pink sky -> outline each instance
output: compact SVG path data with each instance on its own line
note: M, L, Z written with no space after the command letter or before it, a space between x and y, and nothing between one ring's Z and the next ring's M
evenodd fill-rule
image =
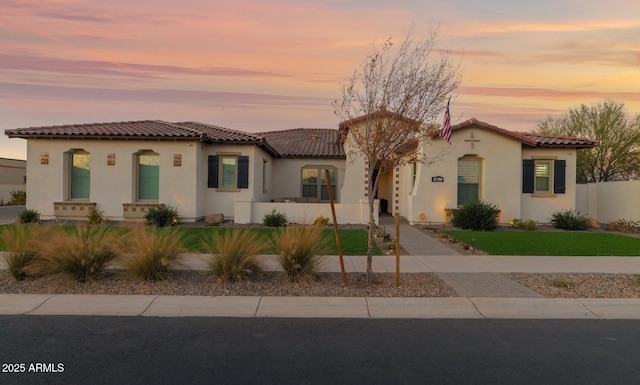
M0 4L0 129L59 124L155 119L170 121L194 120L246 131L259 131L305 127L337 127L338 121L329 103L340 96L340 86L370 51L374 41L403 37L413 22L418 36L424 35L435 25L440 25L440 48L450 50L454 61L461 63L464 81L451 102L453 123L473 117L510 130L530 130L548 115L561 114L571 107L610 98L624 103L632 114L640 113L640 3L634 0L600 2L571 0L541 0L525 5L503 0L476 1L470 0L321 1L305 0L250 1L152 0L3 0ZM26 158L26 141L1 137L0 157Z

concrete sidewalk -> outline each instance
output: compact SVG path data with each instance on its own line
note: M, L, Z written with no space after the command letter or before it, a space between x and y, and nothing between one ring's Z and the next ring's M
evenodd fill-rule
M18 295L0 294L0 315L54 315L99 316L202 317L273 317L296 318L467 318L472 319L489 318L512 319L640 319L640 299L559 299L537 298L524 299L508 298L476 298L470 297L424 298L298 297L223 297L134 295L128 296L104 295L64 295L32 294Z

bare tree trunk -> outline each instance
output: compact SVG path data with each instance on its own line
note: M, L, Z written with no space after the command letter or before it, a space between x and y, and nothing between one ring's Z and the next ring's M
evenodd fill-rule
M370 195L369 200L369 220L368 239L367 262L367 274L373 273L372 268L373 244L374 231L376 225L374 221L374 210L373 199Z

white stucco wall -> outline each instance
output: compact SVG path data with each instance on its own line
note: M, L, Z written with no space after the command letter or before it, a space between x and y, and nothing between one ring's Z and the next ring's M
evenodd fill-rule
M11 192L18 191L26 191L26 161L13 159L0 158L0 202L7 204L11 199Z
M90 202L96 203L96 209L104 211L105 216L113 220L121 220L123 216L122 204L136 202L135 171L135 154L143 150L152 150L160 155L160 180L159 203L171 204L177 208L182 220L192 220L197 217L196 204L196 166L198 146L196 142L142 141L70 140L45 140L29 139L27 145L27 156L29 160L27 167L28 180L27 187L27 207L38 210L44 219L53 218L53 202L68 201L68 179L63 176L68 173L68 163L65 159L66 153L72 150L81 149L91 154ZM182 154L182 167L173 167L173 154ZM115 166L107 166L107 154L116 154ZM44 165L40 163L41 153L49 153L49 165Z
M576 149L537 149L523 149L522 158L527 159L544 158L551 159L566 160L566 172L565 176L566 184L566 192L563 194L555 194L548 196L536 196L536 194L527 194L520 192L522 202L522 206L520 215L509 218L505 218L507 221L512 218L519 218L523 220L527 220L531 219L540 223L549 223L553 212L561 210L574 210L576 206Z
M427 221L441 223L445 221L445 209L457 209L457 175L458 159L464 156L478 156L481 160L480 183L480 199L498 206L501 211L501 221L505 222L514 217L520 216L521 162L521 143L517 141L490 131L474 128L469 128L454 132L451 145L440 139L435 139L423 147L430 162L418 166L414 195L408 197L406 217L411 222L420 222L419 215L424 212ZM443 176L445 182L432 182L432 177ZM472 134L475 142L465 142ZM405 181L407 191L410 185ZM406 171L407 179L411 172Z
M577 185L576 199L577 203L576 209L582 214L595 219L602 224L621 219L633 221L640 221L640 206L638 203L638 197L640 197L640 181L616 181L614 182L603 182Z

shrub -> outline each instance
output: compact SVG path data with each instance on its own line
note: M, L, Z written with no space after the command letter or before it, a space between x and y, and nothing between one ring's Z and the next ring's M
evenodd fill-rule
M278 212L275 208L269 213L266 213L263 218L263 224L268 227L282 227L286 226L288 221L286 214Z
M261 271L260 266L255 256L263 251L265 247L265 242L259 238L256 232L249 231L245 229L231 229L227 231L217 231L202 240L203 245L206 251L213 255L206 261L209 267L220 283L239 281Z
M43 247L43 257L38 264L39 270L44 273L59 274L80 282L87 282L102 272L107 265L116 257L119 250L119 234L107 227L94 227L82 225L75 226L69 231L56 231L51 238Z
M91 224L99 224L108 223L108 219L106 219L104 215L104 211L100 210L97 210L93 208L90 208L89 213L87 216L88 223Z
M17 221L24 224L33 223L38 223L40 220L40 214L37 210L33 209L23 209L18 215Z
M529 220L523 221L517 218L515 218L508 222L512 225L510 226L523 230L528 231L532 231L536 230L536 222L532 220Z
M126 273L134 277L146 280L161 280L166 278L175 264L179 263L180 255L184 250L182 246L182 236L178 229L167 227L163 228L136 226L132 231L127 234L126 246L125 249L127 253L123 258L122 263Z
M24 191L12 191L14 192L10 192L11 198L10 202L8 203L11 205L25 205L26 203L26 192Z
M171 226L177 223L178 219L178 213L177 208L170 205L162 205L164 206L153 207L149 208L145 214L145 217L147 224L158 227L166 227Z
M626 233L633 233L640 232L640 222L636 221L623 219L618 219L620 220L613 221L608 224L606 230L611 231Z
M274 248L278 253L277 259L287 278L292 282L306 282L313 281L317 273L323 262L323 256L328 250L328 240L324 235L321 227L314 226L310 227L294 226L289 226L280 230L273 238L273 244Z
M485 202L477 201L468 203L453 212L453 217L452 222L453 226L465 229L477 231L491 231L496 229L498 225L498 221L497 216L500 211L495 205Z
M586 230L588 227L588 218L582 215L578 212L571 210L562 210L551 213L551 218L552 216L551 222L554 227L566 230Z
M17 281L22 280L35 273L34 265L42 258L41 247L47 237L45 228L38 225L23 225L19 222L14 226L5 226L0 229L0 237L4 244L4 249L6 252L3 257L10 276Z
M326 226L327 226L329 222L329 218L319 215L315 220L313 224L313 225Z

